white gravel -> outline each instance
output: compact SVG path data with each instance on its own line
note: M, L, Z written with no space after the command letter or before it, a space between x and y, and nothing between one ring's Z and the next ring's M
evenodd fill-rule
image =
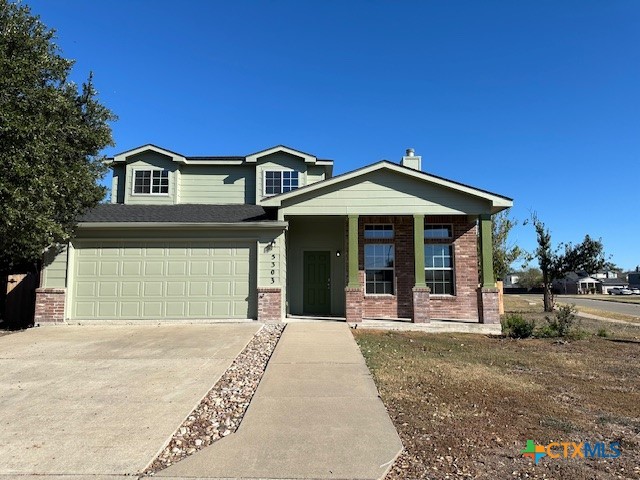
M144 475L151 475L210 445L217 440L236 431L253 396L261 379L269 359L285 327L283 324L268 324L263 326L225 372L200 403L176 431L166 447L144 472Z

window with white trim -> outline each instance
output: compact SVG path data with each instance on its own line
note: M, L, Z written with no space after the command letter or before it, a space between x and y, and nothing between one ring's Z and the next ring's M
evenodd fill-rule
M424 231L424 239L447 239L452 238L452 225L446 225L426 224Z
M297 189L299 186L299 172L295 171L265 171L264 180L264 192L265 196L269 196L287 192Z
M454 295L454 278L453 255L453 246L449 244L424 244L425 268L425 278L427 286L430 288L432 294Z
M373 224L369 225L365 225L364 234L364 239L394 239L394 234L393 225L389 224Z
M394 245L383 243L373 243L364 245L366 294L394 294Z
M165 195L169 193L169 174L168 170L135 170L134 175L133 194L150 194Z

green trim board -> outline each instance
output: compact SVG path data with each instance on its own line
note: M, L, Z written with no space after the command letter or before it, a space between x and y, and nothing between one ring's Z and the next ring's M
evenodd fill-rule
M359 256L358 249L359 251L358 242L358 215L350 215L348 218L348 288L357 288L361 286L360 284L358 266Z
M480 233L481 253L482 285L484 287L496 287L493 269L493 256L492 233L492 222L491 215L480 215L479 218Z
M415 287L426 287L425 275L424 236L424 227L425 215L413 215L414 223L414 251L415 283Z

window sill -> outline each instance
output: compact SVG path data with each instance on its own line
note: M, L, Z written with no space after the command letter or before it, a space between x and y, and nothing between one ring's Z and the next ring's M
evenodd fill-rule
M430 298L455 300L457 297L456 295L446 294L430 294Z
M395 298L396 295L392 294L381 294L369 293L365 293L365 297L382 297Z
M161 196L167 197L171 195L168 193L132 193L131 196L139 197L142 196L142 197L147 196L152 196L156 197Z

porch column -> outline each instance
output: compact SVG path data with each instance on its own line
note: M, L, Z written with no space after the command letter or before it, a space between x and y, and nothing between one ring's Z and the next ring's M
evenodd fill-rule
M482 287L494 287L496 286L493 269L493 257L492 234L492 222L490 214L482 214L479 219L480 231L481 253L482 279Z
M360 288L360 283L358 267L359 254L358 249L358 215L349 215L348 220L348 287L353 288Z
M424 323L429 322L430 290L426 284L425 279L424 236L424 215L414 215L414 273L415 283L412 290L413 296L413 315L412 319L414 323Z
M478 297L478 309L480 323L500 323L498 291L495 281L493 269L492 221L490 214L483 214L479 216L481 265L482 269L482 281Z
M345 295L346 317L347 322L361 322L362 318L364 295L359 274L359 246L358 215L348 215L348 283L345 289Z

